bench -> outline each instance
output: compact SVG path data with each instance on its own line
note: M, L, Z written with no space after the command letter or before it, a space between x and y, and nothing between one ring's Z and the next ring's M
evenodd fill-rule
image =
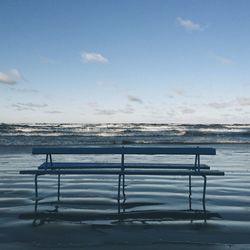
M61 175L115 175L118 179L117 197L118 205L118 215L121 211L121 185L124 202L126 197L125 190L125 176L153 175L168 176L188 176L189 184L189 209L192 209L191 197L192 193L192 176L200 176L204 179L203 186L203 194L202 201L204 213L206 211L205 201L206 193L207 176L220 176L224 175L224 172L216 170L211 170L208 165L200 163L200 155L215 155L217 151L213 148L203 147L149 147L130 146L96 147L67 147L33 148L32 154L37 155L45 155L45 160L37 169L31 170L24 170L20 171L20 174L29 174L35 176L35 193L36 203L38 200L38 176L45 175L54 175L58 176L57 195L58 202L60 199L60 191ZM194 155L194 162L190 164L149 163L145 162L137 163L125 162L125 155ZM79 162L54 162L52 158L53 155L65 155L65 154L88 155L118 155L122 158L119 163L110 162L112 163Z

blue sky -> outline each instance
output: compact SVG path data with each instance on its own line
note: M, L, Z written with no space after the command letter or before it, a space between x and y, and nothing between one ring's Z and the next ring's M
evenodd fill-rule
M215 0L208 1L148 0L119 1L47 0L36 1L28 0L11 1L1 0L0 5L0 122L81 122L85 123L112 122L190 123L250 123L250 17L250 0L231 1Z

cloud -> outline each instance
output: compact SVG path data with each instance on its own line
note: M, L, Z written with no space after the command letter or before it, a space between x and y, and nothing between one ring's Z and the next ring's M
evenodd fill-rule
M57 60L50 58L42 56L40 58L40 62L44 64L54 65L62 63L58 60Z
M95 53L86 52L82 53L81 57L84 62L89 63L98 63L105 64L109 62L109 60L105 57L99 53Z
M195 113L195 110L191 108L182 108L182 110L181 110L183 114L190 114Z
M51 110L53 111L45 111L45 113L50 114L62 114L63 112L55 110Z
M119 112L125 114L130 114L134 113L134 109L131 105L127 105L124 109L120 109Z
M250 106L250 97L238 97L233 100L225 102L216 102L208 103L207 105L212 108L219 109L223 109L233 107L236 109L242 107Z
M199 31L203 30L203 29L200 24L196 23L195 23L192 21L188 19L184 19L180 17L179 17L175 20L177 20L177 23L187 31L190 32L195 31Z
M102 81L98 80L96 83L97 86L102 87L116 87L114 83L110 81Z
M46 104L41 104L29 103L31 102L27 103L22 103L18 102L20 103L13 104L10 106L16 109L18 111L29 110L34 111L38 108L39 110L39 108L43 108L49 106Z
M142 104L143 102L143 100L138 97L132 95L128 95L127 97L130 102L134 102Z
M96 114L101 115L113 115L117 114L117 110L109 109L99 109L99 108L95 110L96 112Z
M240 97L236 99L236 100L240 107L241 106L250 106L250 97Z
M222 109L230 107L233 105L233 102L231 101L227 102L214 102L208 103L208 106L212 108L218 109Z
M130 114L134 113L134 109L131 105L127 105L125 108L119 109L107 109L95 108L95 113L98 115L106 115L111 116L109 115L124 114Z
M103 81L98 81L95 83L99 86L105 86L109 85L109 84Z
M177 89L173 91L175 92L174 93L179 96L186 96L186 91L182 89Z
M16 69L11 69L10 71L6 73L0 72L0 83L10 85L14 85L19 81L23 80L23 77L20 72Z
M235 63L234 62L232 59L216 55L213 55L213 58L216 59L219 63L227 65Z
M88 102L87 105L92 108L98 108L99 106L99 104L97 102L93 101L92 102Z
M35 89L21 88L13 88L15 87L11 88L12 90L17 92L24 93L39 93L39 91Z
M171 94L167 94L169 95L165 95L170 99L173 99L175 97Z
M241 112L242 110L242 108L235 108L235 111Z

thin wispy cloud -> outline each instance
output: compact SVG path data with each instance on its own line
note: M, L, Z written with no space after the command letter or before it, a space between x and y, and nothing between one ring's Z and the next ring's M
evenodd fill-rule
M124 109L120 109L119 112L125 114L130 114L134 113L134 108L130 105L128 104Z
M63 112L55 110L50 110L52 111L46 111L43 113L52 114L62 114Z
M108 87L109 88L116 89L117 87L115 83L111 81L107 81L99 80L97 82L96 80L96 85L99 87L103 87L107 88Z
M184 114L191 114L195 113L195 110L191 108L185 107L181 109L181 112Z
M88 102L87 105L92 108L98 108L99 106L99 104L97 102L93 101L92 102Z
M110 84L104 81L98 81L95 83L99 86L108 86Z
M30 102L26 103L18 102L20 103L12 104L11 107L18 111L28 110L35 111L37 109L44 108L48 106L47 104L40 104L32 103Z
M187 93L186 92L184 89L175 89L174 92L175 95L180 96L186 96Z
M40 57L40 62L44 64L54 65L62 63L61 62L61 61L47 57L43 56Z
M214 102L208 103L208 106L215 109L223 109L231 107L233 104L233 102L231 101L227 102Z
M233 64L234 64L234 61L232 59L225 57L217 55L213 55L212 57L218 62L222 64L228 65Z
M238 97L230 101L222 102L213 102L206 104L210 107L216 109L223 109L232 108L232 107L236 109L242 107L250 106L250 97Z
M86 63L96 63L105 64L109 62L109 60L105 57L99 53L87 52L85 52L81 54L81 56L82 60Z
M189 19L184 19L180 17L177 17L177 21L178 25L185 29L186 31L190 32L195 31L199 31L203 30L203 27L198 23L196 23Z
M5 72L0 72L0 83L10 85L14 85L19 81L23 80L23 77L20 72L16 69L12 69L8 72L4 73Z
M239 105L242 106L250 106L250 97L239 97L236 99Z
M24 93L35 93L33 94L38 93L39 93L39 91L35 89L29 88L31 89L27 88L13 88L15 87L11 88L12 90L17 92Z
M113 115L122 114L126 114L126 115L134 113L134 108L130 105L129 104L127 105L123 108L119 109L112 109L98 108L100 107L95 108L95 113L99 115L109 116Z
M138 97L132 95L128 95L127 97L130 102L133 102L141 104L143 103L143 100Z
M109 115L107 116L112 115L118 114L116 113L119 111L112 109L101 109L97 108L95 111L96 114L101 115Z

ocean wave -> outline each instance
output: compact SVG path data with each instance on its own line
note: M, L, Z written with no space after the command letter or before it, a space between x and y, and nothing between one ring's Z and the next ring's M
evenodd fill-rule
M234 131L217 131L211 130L209 131L186 131L184 135L187 136L201 136L199 137L207 136L214 137L214 136L231 137L249 137L250 139L250 131L242 131L238 130Z
M250 143L250 124L150 124L138 123L140 124L128 123L118 124L112 123L104 124L56 123L14 124L0 123L0 145L73 145L96 144L148 144L197 143Z

